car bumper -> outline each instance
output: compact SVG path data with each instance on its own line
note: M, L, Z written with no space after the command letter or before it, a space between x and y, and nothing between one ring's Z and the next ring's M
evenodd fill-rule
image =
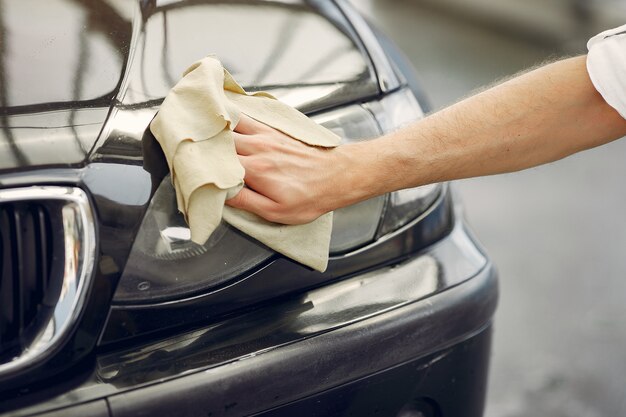
M90 375L65 392L52 393L39 405L11 412L7 415L28 415L47 411L46 417L79 415L106 416L158 416L323 415L409 415L478 416L482 414L487 372L491 323L497 300L497 278L493 267L476 245L460 220L449 236L401 264L382 268L323 287L192 332L131 349L103 354L96 359Z

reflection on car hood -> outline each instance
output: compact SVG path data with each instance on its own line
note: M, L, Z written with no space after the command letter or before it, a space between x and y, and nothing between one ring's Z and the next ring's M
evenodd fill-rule
M190 64L209 54L217 55L238 81L250 90L266 90L304 111L311 111L378 94L375 73L363 50L354 40L343 17L330 2L279 1L171 1L145 0L140 2L93 0L52 0L35 6L29 1L0 3L0 171L49 166L80 166L108 145L111 149L111 133L118 127L114 119L119 116L126 125L122 136L118 132L115 152L124 154L126 145L138 149L138 133L143 131L163 98ZM141 117L128 117L132 111L141 112Z

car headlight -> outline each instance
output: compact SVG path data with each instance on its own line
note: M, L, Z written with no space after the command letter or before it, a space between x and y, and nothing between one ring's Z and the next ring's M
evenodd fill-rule
M229 283L238 277L243 276L264 265L275 255L273 251L223 222L204 245L195 244L190 239L190 232L176 206L175 194L168 175L156 190L138 233L114 298L115 303L128 304L152 303L190 297L205 290ZM438 184L393 192L335 211L330 249L331 255L349 256L350 252L371 244L419 216L437 199L441 188ZM373 138L423 116L421 109L414 97L408 90L401 90L378 101L352 105L318 115L312 118L348 141L357 141Z

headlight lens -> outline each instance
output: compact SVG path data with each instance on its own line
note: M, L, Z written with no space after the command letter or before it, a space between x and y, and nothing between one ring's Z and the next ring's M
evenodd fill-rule
M186 296L210 287L217 286L252 269L272 256L273 252L268 248L224 223L219 226L204 245L198 245L190 240L190 232L182 216L177 209L175 193L168 174L156 190L133 245L125 270L117 288L114 301L125 303L134 303L162 301Z
M400 190L389 195L388 203L377 233L376 238L381 237L400 228L426 211L440 195L442 189L441 184L432 184L424 186ZM383 132L387 133L409 124L423 117L422 109L410 89L406 88L395 93L388 95L379 101L367 103L363 105L375 114Z
M189 297L204 290L221 285L263 265L274 253L268 248L224 223L214 233L205 245L191 243L189 230L181 214L177 211L174 191L167 175L155 193L140 228L114 298L115 303L130 304L151 303ZM424 212L438 196L441 187L437 185L404 190L375 198L335 211L330 251L332 255L348 254L403 226ZM359 105L352 105L313 117L319 123L332 130L348 142L376 137L422 116L421 109L410 91L402 90L378 101Z
M341 254L362 246L374 240L378 227L378 223L388 196L380 196L348 207L336 210L333 217L333 228L330 247L331 254ZM360 105L353 105L344 108L329 112L313 118L318 123L333 131L346 142L351 142L369 139L379 136L382 132L376 120L370 112Z

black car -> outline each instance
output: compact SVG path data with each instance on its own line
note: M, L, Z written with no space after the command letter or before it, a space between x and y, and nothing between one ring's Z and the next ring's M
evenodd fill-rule
M248 91L265 90L293 105L350 142L374 137L423 116L426 106L407 62L389 41L369 26L345 0L54 0L39 2L2 0L0 8L0 414L4 416L393 416L481 416L485 397L492 320L497 298L497 280L491 262L469 233L447 183L398 191L335 212L329 269L320 274L283 257L223 223L204 246L193 243L176 203L164 155L147 127L167 93L190 63L213 53Z

